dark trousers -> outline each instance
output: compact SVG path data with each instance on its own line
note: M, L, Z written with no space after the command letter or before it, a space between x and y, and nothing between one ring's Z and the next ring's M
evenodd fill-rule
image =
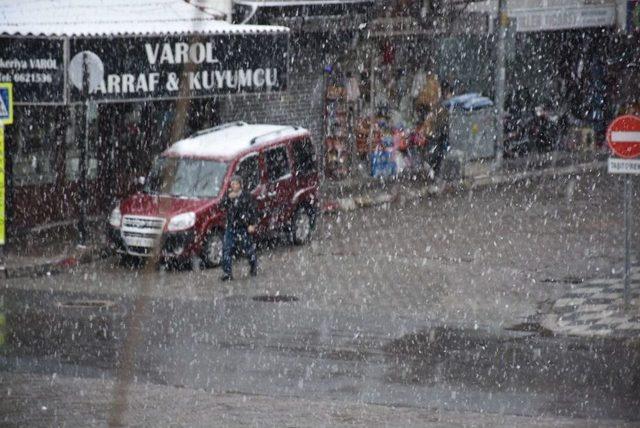
M228 228L225 231L223 242L222 261L223 272L226 274L231 275L232 271L232 257L235 250L239 248L243 251L244 255L248 258L250 265L254 271L257 266L256 248L253 241L246 228L235 230Z

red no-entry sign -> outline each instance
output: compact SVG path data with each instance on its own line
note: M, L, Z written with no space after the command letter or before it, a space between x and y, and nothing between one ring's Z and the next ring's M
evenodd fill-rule
M635 158L640 156L640 116L625 115L617 118L612 122L607 131L607 142L613 152L618 156L624 158Z

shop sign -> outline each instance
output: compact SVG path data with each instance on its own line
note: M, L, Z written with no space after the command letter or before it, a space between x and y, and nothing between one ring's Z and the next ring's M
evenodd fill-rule
M632 32L640 32L640 0L629 0L627 4L627 31Z
M4 125L13 124L13 106L12 83L8 82L2 82L0 85L0 126Z
M64 43L62 39L40 38L18 38L0 37L0 82L11 82L14 86L14 103L19 104L65 104L65 78L64 55Z
M548 31L570 29L611 26L615 25L616 11L615 3L610 5L594 6L570 6L544 7L528 9L521 9L511 10L509 14L511 18L517 18L517 32Z
M5 223L6 216L5 191L5 149L4 126L13 123L13 105L12 82L2 82L0 85L0 245L4 245L6 240Z
M94 39L73 39L70 43L69 80L70 100L74 102L86 99L83 89L88 91L88 98L97 101L110 101L144 99L164 99L212 96L225 94L281 91L287 89L288 33L277 34L249 34L208 36L130 37L121 37Z

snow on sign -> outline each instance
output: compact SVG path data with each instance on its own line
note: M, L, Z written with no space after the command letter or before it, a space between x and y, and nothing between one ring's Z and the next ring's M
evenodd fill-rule
M0 124L3 125L11 124L13 121L13 106L12 83L0 83Z
M614 154L620 157L629 159L640 156L640 117L629 115L625 115L617 118L612 122L607 131L606 137L608 143Z

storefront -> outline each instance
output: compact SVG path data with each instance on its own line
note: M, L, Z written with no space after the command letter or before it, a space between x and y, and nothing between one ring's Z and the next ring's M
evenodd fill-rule
M280 95L281 103L291 105L287 112L292 120L310 129L318 152L326 159L327 146L326 141L332 141L331 131L327 121L327 112L332 109L341 109L326 93L331 80L340 74L339 66L332 72L333 66L339 63L342 57L355 53L361 57L362 49L355 47L361 44L360 37L369 20L377 12L377 2L370 0L350 0L346 1L324 0L292 0L288 1L237 0L233 1L233 20L238 23L281 25L290 28L290 55L291 61L288 92ZM273 110L261 113L259 108L252 108L247 112L238 110L239 105L233 97L227 105L231 106L234 115L245 115L281 119L283 111ZM334 169L328 162L326 171L328 179L334 176ZM273 97L263 95L261 98L268 100ZM221 110L226 111L226 105ZM344 132L336 129L335 132Z
M284 27L238 26L219 21L218 17L180 1L166 0L126 5L113 5L96 0L65 2L64 8L52 1L34 17L27 4L4 6L1 11L7 20L0 28L0 81L14 82L15 121L7 130L7 198L9 239L28 228L76 222L83 208L91 215L101 215L108 211L113 201L131 191L135 177L145 174L152 159L173 141L196 130L217 124L220 120L219 105L231 97L282 93L287 90L289 62L288 55L289 31Z
M606 125L616 109L616 82L620 69L612 64L624 61L628 65L630 61L619 56L621 30L619 3L614 0L589 1L581 0L568 0L560 2L547 0L507 0L507 12L512 24L506 50L507 66L506 110L512 115L530 114L537 107L564 117L577 134L589 137L580 141L560 141L557 148L569 150L587 145L592 148L603 144ZM494 19L497 12L497 2L485 2L471 6L470 10L486 12Z
M328 177L339 180L351 175L355 177L387 177L406 173L411 176L425 175L435 165L426 158L429 147L440 143L447 131L441 102L451 96L471 91L486 95L491 89L490 59L493 54L487 35L487 20L478 15L456 16L456 20L436 29L422 26L418 21L419 8L406 7L405 2L398 2L395 8L381 11L360 33L357 44L327 69L325 100L326 169ZM474 23L473 27L460 26L461 21Z

